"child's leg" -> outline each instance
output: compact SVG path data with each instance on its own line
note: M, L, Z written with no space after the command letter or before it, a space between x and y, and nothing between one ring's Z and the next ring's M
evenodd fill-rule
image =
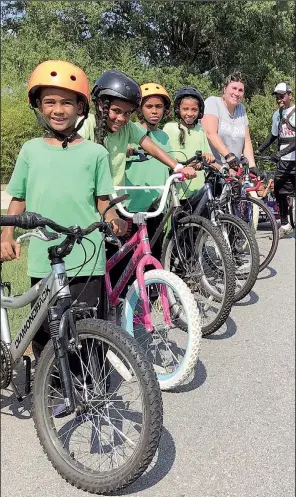
M71 294L74 301L77 297L79 302L85 302L92 307L97 307L98 314L98 318L105 320L107 311L105 285L104 276L93 276L84 290L83 288L88 278L88 276L74 278L70 284ZM32 348L36 363L39 359L42 351L50 338L48 321L45 319L35 336L32 342ZM31 286L34 286L39 280L38 278L31 278ZM82 289L83 293L80 295Z

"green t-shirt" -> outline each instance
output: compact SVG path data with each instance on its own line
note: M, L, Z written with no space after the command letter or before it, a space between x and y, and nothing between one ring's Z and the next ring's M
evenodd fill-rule
M108 153L104 147L86 140L69 146L65 150L61 147L48 144L43 138L36 138L25 143L19 154L13 174L7 188L7 193L17 198L25 199L27 211L35 212L56 222L66 227L76 224L84 228L101 219L97 210L95 196L108 195L113 192L112 181L108 161ZM47 250L49 246L59 244L65 237L61 237L53 242L44 242L35 238L30 239L28 258L28 275L37 278L46 276L51 270ZM99 248L100 252L93 275L103 275L105 271L105 249L101 233L97 230L87 237L95 243L95 255L89 263L84 266L78 276L87 276L91 274ZM85 255L82 246L76 243L71 253L65 259L66 268L73 268L83 263ZM94 248L91 242L84 239L83 243L89 260ZM68 273L71 277L77 274L78 268Z
M180 131L177 123L170 122L165 125L163 129L168 136L170 141L174 157L177 161L184 161L194 156L196 151L200 150L204 153L212 153L204 130L200 124L197 124L194 129L189 130L181 124L181 128L183 128L185 132L185 145L180 145L179 139ZM188 198L192 196L195 191L201 188L204 184L205 176L204 171L197 171L197 177L191 180L188 180L179 185L179 194L180 198Z
M115 186L124 185L126 161L126 153L128 144L132 143L139 145L140 141L146 134L146 130L143 128L136 125L136 123L129 121L123 128L116 132L108 133L105 140L105 146L109 153L109 161L112 179ZM79 131L79 134L88 140L95 141L95 137L94 130L96 126L95 117L94 115L90 114Z
M169 175L169 168L155 158L151 157L150 159L144 162L137 162L127 158L125 185L128 186L139 186L150 185L163 186L165 183ZM159 190L150 190L128 190L127 193L131 196L126 202L127 209L131 212L146 212L154 201L162 192ZM171 146L167 134L158 128L157 130L149 132L149 138L161 148L167 152L171 152ZM140 124L136 125L144 129Z

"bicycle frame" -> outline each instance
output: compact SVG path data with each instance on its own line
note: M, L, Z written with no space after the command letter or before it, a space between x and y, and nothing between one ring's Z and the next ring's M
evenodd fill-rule
M1 339L9 346L12 359L14 364L18 362L22 357L24 352L33 339L43 321L47 315L48 308L54 305L57 300L61 297L70 297L70 293L69 286L65 282L66 273L64 264L54 264L51 273L46 277L42 279L33 287L23 294L18 296L5 296L4 292L5 284L0 282L1 300ZM11 341L11 335L7 313L7 309L14 309L21 308L33 302L37 296L37 300L22 324L20 329L13 341Z
M111 305L115 306L119 304L119 296L136 268L136 276L139 286L139 290L143 303L144 324L148 332L153 332L153 327L150 315L149 304L144 277L144 270L146 265L151 265L158 269L164 269L159 261L151 255L151 249L146 224L144 219L140 222L138 231L107 261L105 278L107 294ZM110 273L111 269L115 267L118 262L124 258L126 254L137 247L130 261L113 289L111 286ZM170 315L168 299L165 288L161 288L161 297L165 320L168 326L172 326Z

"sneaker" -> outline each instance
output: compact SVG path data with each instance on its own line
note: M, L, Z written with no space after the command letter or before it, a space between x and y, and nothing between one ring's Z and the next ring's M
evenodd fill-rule
M283 238L285 236L291 234L294 230L290 223L286 223L288 224L282 225L279 229L279 238Z

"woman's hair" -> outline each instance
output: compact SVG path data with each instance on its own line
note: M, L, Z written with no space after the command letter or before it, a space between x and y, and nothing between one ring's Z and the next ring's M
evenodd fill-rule
M102 104L102 111L100 111L98 107L98 102L96 102L95 107L96 105L95 121L96 119L95 135L97 143L98 143L104 146L104 140L108 133L107 122L109 115L109 111L111 104L112 100L109 98L103 98L100 100Z
M223 82L222 89L225 87L226 87L232 82L240 82L244 84L244 86L246 82L245 79L240 71L235 71L229 75L225 78Z

